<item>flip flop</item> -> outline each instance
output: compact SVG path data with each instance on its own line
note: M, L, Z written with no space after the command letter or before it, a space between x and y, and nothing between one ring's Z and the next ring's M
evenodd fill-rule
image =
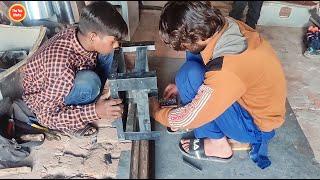
M98 131L97 127L93 126L92 124L88 124L85 128L77 130L75 132L74 131L72 135L78 138L89 137L91 137L97 134L98 132Z
M188 130L184 130L172 131L170 127L167 127L167 133L170 134L174 134L172 135L179 134L183 134L191 131L193 130L186 129Z
M221 162L226 163L231 161L233 157L233 155L227 158L222 158L214 156L206 156L204 150L204 139L190 139L189 152L186 152L182 146L181 141L179 144L179 149L182 153L184 155L190 158L192 158L198 160L204 160L208 161Z

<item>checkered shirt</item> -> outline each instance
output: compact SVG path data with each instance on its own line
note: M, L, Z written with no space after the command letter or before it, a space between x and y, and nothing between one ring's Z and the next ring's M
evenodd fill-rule
M23 99L31 110L36 114L37 118L41 124L51 129L60 130L64 132L72 131L84 128L89 123L100 119L95 110L95 103L78 106L66 106L64 103L64 99L69 93L73 86L73 82L77 71L85 69L93 69L96 64L97 53L87 51L82 47L77 39L76 34L77 29L73 27L60 32L43 44L29 59L23 69L23 86L24 90Z

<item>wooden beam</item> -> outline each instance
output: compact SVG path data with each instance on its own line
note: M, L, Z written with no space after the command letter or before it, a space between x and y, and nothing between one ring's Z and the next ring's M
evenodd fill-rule
M139 160L140 152L139 154L140 149L140 145L139 141L133 141L132 144L132 150L130 166L130 179L139 179Z
M133 141L132 146L132 150L130 166L130 179L149 179L150 175L150 142L147 140L142 140L138 141ZM131 112L131 116L135 115L134 116L133 129L135 132L137 129L138 124L138 120L137 111L133 112L135 113ZM136 109L136 108L135 104L131 104L130 109Z
M139 164L139 179L149 179L150 173L150 149L149 147L150 145L148 140L141 140L140 143L140 147Z

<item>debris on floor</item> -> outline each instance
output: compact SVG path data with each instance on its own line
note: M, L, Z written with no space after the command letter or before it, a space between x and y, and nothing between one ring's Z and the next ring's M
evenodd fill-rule
M11 173L10 176L1 176L1 178L7 177L12 178L23 178L27 177L36 178L82 178L86 179L99 178L116 178L121 151L127 151L131 149L131 142L107 142L97 143L97 134L96 136L85 138L71 138L63 135L60 141L53 140L48 142L47 138L42 145L34 147L26 161L32 162L32 171L24 173L19 173L15 175Z

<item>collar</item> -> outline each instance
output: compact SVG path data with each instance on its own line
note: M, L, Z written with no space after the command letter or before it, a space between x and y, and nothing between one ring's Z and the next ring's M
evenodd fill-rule
M229 25L228 21L226 20L225 24L221 30L217 33L216 33L211 37L210 37L211 39L205 49L202 51L200 53L202 57L204 64L207 64L210 60L212 58L213 52L214 49L218 40L225 31Z
M97 53L92 51L87 51L87 50L83 48L78 39L76 35L78 31L78 29L77 28L73 28L73 35L72 42L74 50L76 53L86 57L92 58L92 57L96 56Z

